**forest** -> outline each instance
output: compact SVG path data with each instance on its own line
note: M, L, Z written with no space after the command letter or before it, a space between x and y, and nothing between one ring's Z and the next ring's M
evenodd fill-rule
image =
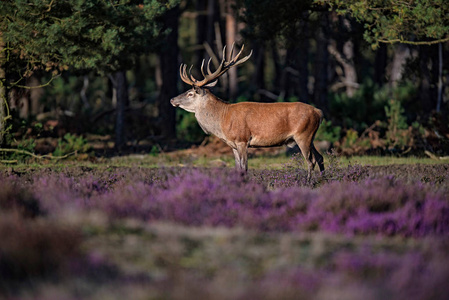
M254 51L249 61L221 77L213 92L221 98L232 103L244 101L273 102L305 102L321 109L326 117L315 139L347 155L364 154L424 155L425 151L434 155L444 156L448 151L448 90L449 72L448 55L449 9L442 0L422 1L340 1L336 0L280 1L225 0L115 1L88 0L66 1L17 1L1 2L0 43L0 144L3 149L18 149L41 155L61 156L74 152L100 156L128 153L165 152L200 144L206 137L192 114L172 107L170 99L190 88L179 79L179 67L181 63L193 66L192 73L198 79L202 60L212 58L212 70L221 59L223 47L236 43L238 48L245 46L245 54ZM3 160L16 160L20 153L5 150L0 154Z
M446 0L102 0L4 0L0 2L0 299L212 299L216 300L263 299L351 300L370 299L447 300L449 276L449 32L449 7ZM301 114L272 112L279 119L304 121L307 110L315 115L309 137L315 137L315 144L299 142L302 151L280 147L251 149L248 156L234 159L239 171L234 169L233 149L203 131L206 125L172 98L187 91L182 97L216 94L222 107L302 107ZM254 119L256 124L274 131L279 126L269 126L270 113ZM215 78L212 73L222 75L215 87ZM312 171L313 157L319 168Z

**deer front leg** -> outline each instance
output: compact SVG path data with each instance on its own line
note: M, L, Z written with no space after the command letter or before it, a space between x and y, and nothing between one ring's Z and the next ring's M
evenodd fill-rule
M233 150L233 152L235 160L235 167L238 169L240 165L240 159L237 149L233 149L235 148L231 149Z
M246 173L248 168L247 155L247 144L245 143L239 143L238 145L237 143L237 148L233 148L233 152L235 157L236 169L242 173Z

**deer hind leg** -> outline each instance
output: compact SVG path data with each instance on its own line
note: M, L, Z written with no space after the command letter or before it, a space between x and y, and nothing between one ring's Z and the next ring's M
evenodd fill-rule
M245 143L238 143L236 148L233 148L233 151L235 159L236 169L242 173L246 173L248 168L247 153L247 144Z
M301 140L298 136L298 138L295 137L295 140L299 147L304 158L305 158L308 168L307 182L308 181L310 181L312 172L314 168L317 161L315 157L315 154L313 150L314 148L310 139L306 141Z
M313 159L314 163L318 163L318 165L321 173L322 171L323 173L324 169L323 156L317 151L312 142L311 147L312 147L312 151Z

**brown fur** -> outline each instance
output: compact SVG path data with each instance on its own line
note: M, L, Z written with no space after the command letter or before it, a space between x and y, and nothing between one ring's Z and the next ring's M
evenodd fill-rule
M323 117L322 111L307 104L299 102L291 103L268 103L246 102L231 104L224 102L211 93L208 89L194 88L172 99L171 103L194 113L200 125L207 134L214 134L224 141L233 149L237 168L243 172L247 172L247 147L269 147L297 143L308 164L308 179L310 179L313 168L317 162L320 170L324 171L323 159L312 143Z

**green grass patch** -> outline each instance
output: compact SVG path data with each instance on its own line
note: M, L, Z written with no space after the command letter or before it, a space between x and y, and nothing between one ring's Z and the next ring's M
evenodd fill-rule
M90 161L43 161L28 163L0 164L0 170L11 168L18 170L49 168L55 171L60 171L72 167L100 168L117 167L132 167L149 168L172 167L234 167L234 159L233 155L225 155L212 157L198 156L182 156L176 157L172 155L162 153L157 155L145 154L137 154L107 158L101 157L92 162ZM448 163L448 160L439 160L413 156L407 157L385 156L362 156L344 157L342 156L337 158L342 167L350 165L358 164L363 166L367 165L374 166L397 165L420 164L441 164ZM285 169L288 165L292 163L292 156L281 154L276 155L249 156L248 163L249 169ZM324 156L325 168L329 162L329 157L326 153Z
M437 160L429 158L418 157L414 156L406 157L384 156L354 156L349 158L343 157L339 158L342 165L345 165L357 163L363 165L379 166L388 165L398 164L402 165L411 164L444 164L449 162L448 160Z

